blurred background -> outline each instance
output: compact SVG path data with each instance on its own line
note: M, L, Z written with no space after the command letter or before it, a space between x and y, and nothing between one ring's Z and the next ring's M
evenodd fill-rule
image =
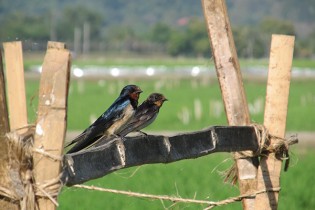
M66 42L70 49L77 55L90 55L90 53L100 53L104 56L116 53L128 53L142 55L160 55L177 56L208 57L210 52L201 5L200 1L188 0L175 0L171 1L163 0L156 1L152 0L144 1L140 0L128 1L119 0L115 1L109 0L92 0L88 2L83 0L55 0L47 2L32 0L27 1L19 0L8 1L2 0L0 6L0 20L1 26L0 33L1 41L23 40L25 44L25 49L34 52L45 50L47 40L56 40ZM263 1L253 0L226 0L239 56L245 58L260 58L267 57L269 53L270 37L271 33L280 33L293 35L297 36L295 52L295 57L308 58L314 57L315 41L315 17L314 1L310 0Z
M33 123L36 119L38 86L41 68L48 40L65 42L72 53L72 73L69 92L67 141L72 139L103 113L117 97L122 87L128 84L138 84L143 91L140 98L140 103L152 92L162 92L169 100L163 106L158 117L154 123L144 130L147 133L171 135L176 133L199 130L214 125L226 125L227 123L212 56L200 0L135 0L131 1L115 0L54 0L50 1L28 0L1 0L0 5L0 42L23 41L24 65L25 71L29 121ZM262 1L254 0L226 0L236 46L241 68L252 122L263 123L265 96L270 42L272 33L295 35L295 45L287 122L287 137L293 134L298 134L300 143L291 148L291 166L287 173L283 173L279 209L312 209L315 205L314 189L308 186L314 181L311 173L314 169L315 119L315 1L311 0ZM215 201L238 195L237 187L224 183L220 173L230 167L233 162L230 154L214 154L205 157L168 164L147 165L122 170L88 183L102 187L156 194L163 194L187 198L206 199ZM65 187L59 197L60 209L202 209L206 206L187 204L175 204L168 202L155 201ZM242 209L241 204L237 203L217 208L220 209Z

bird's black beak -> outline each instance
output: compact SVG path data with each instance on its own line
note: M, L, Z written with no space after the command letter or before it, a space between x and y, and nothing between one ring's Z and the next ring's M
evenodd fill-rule
M140 88L139 90L135 91L135 93L139 93L139 94L143 92Z

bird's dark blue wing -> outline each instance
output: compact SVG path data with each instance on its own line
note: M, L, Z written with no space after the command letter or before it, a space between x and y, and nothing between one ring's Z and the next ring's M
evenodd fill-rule
M97 127L99 126L106 129L112 125L115 121L121 118L124 112L124 110L130 103L129 99L119 98L100 116L91 126Z
M81 134L68 145L68 146L72 144L77 142L78 143L67 152L67 153L71 153L76 152L90 146L98 140L110 126L112 126L117 120L122 118L124 113L124 109L129 105L130 101L127 99L122 98L118 98L100 117Z

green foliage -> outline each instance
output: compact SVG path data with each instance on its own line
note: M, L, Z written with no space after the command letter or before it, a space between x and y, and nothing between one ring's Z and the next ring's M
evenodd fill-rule
M36 48L42 50L44 49L48 40L65 41L71 49L74 45L74 29L78 28L82 32L85 23L90 25L90 45L91 51L99 51L103 53L131 53L145 55L150 54L161 55L200 57L210 57L210 47L204 22L199 20L204 19L200 2L193 0L171 1L164 0L154 1L150 0L116 1L109 0L99 1L94 0L88 1L81 0L69 1L51 1L47 2L35 0L24 1L16 0L12 2L1 1L0 16L0 41L25 40L32 42L39 43ZM266 1L262 3L257 1L245 0L241 1L227 1L229 14L239 57L250 58L268 57L271 37L272 33L290 34L296 35L295 57L313 58L315 49L314 32L315 28L313 23L314 13L312 9L315 1L310 0Z
M191 19L188 23L187 27L186 27L181 30L173 30L173 31L168 47L168 52L173 56L183 55L197 57L209 57L211 54L209 41L207 31L205 26L205 22L198 19Z
M312 58L313 55L314 57L315 47L315 28L308 38L300 40L297 40L295 47L295 49L294 53L295 57L308 58Z
M276 19L274 18L265 18L260 24L261 31L264 33L269 35L270 36L272 34L281 34L292 35L296 35L295 29L293 23L288 21Z
M189 22L188 26L187 35L187 41L188 39L192 48L192 52L196 55L200 57L208 57L211 55L210 46L208 35L205 22L198 19L193 19Z
M154 25L150 33L151 33L150 38L153 42L157 42L158 43L163 44L167 43L170 39L171 35L171 29L167 24L163 23L158 23Z
M47 40L49 37L49 29L47 25L48 20L46 19L48 18L43 18L42 16L30 15L20 12L16 12L10 14L6 16L1 26L2 30L0 30L0 37L5 40L9 40L22 39L20 38L26 39L30 39L36 41L40 41Z
M254 58L263 57L265 54L265 44L263 40L260 35L259 31L257 29L249 27L236 27L238 28L233 28L233 35L237 52L239 57L246 58Z
M189 44L187 41L186 37L184 33L172 33L172 34L168 47L168 53L173 56L177 56L183 53L184 52L188 52L189 50Z
M102 24L104 20L104 17L99 13L87 7L81 6L83 5L79 5L74 7L73 6L69 7L66 7L63 11L61 17L62 17L59 21L60 24L57 25L57 28L58 38L63 40L67 40L69 41L73 39L75 27L80 28L83 34L84 23L85 24L89 24L90 30L90 36L91 40L100 38Z

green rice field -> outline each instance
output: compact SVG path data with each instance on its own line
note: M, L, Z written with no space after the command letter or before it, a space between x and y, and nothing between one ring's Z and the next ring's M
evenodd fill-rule
M179 79L165 79L161 80L149 80L145 81L125 80L88 80L75 80L71 81L70 86L68 103L68 130L82 130L86 127L106 110L117 97L122 88L128 84L136 84L140 86L143 91L139 100L140 104L151 92L159 92L164 94L169 100L162 106L159 116L154 124L150 125L146 130L161 131L189 131L201 129L214 125L225 125L227 124L219 86L217 80L201 79L187 80ZM302 80L296 81L292 80L290 88L290 94L287 121L287 130L292 131L315 131L315 82L311 80ZM245 81L244 84L250 111L252 121L256 123L262 123L263 119L265 90L266 83L263 81ZM27 94L29 109L29 118L34 122L37 107L38 81L27 81Z

